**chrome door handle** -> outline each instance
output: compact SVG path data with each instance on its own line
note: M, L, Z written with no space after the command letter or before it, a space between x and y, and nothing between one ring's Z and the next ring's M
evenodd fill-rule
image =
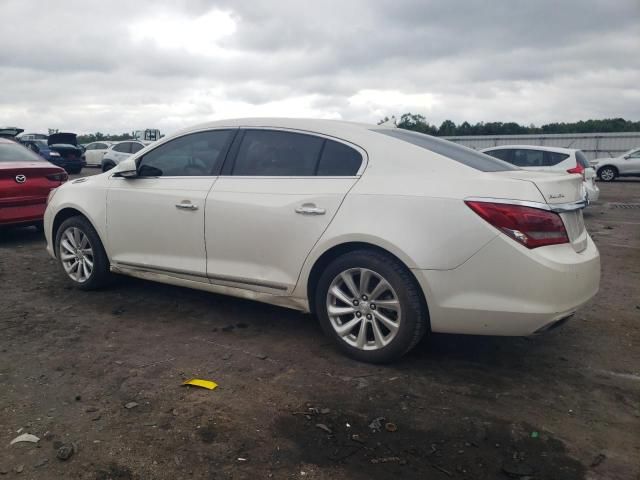
M179 209L188 210L197 210L198 208L198 206L189 202L183 202L181 203L175 204L175 207Z
M294 210L296 213L306 215L323 215L327 212L325 209L316 207L315 204L304 204Z

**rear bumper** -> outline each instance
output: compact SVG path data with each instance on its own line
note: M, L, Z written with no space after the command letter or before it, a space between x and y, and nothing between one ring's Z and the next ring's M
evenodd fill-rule
M529 250L502 236L498 236L457 269L443 271L429 270L413 270L422 287L428 303L432 332L487 335L524 336L540 332L571 315L594 296L599 289L600 269L599 253L591 238L587 237L587 247L577 254L569 244L556 245Z
M591 203L595 202L599 200L599 196L600 190L595 184L591 185L589 183L585 182L585 187L589 202Z

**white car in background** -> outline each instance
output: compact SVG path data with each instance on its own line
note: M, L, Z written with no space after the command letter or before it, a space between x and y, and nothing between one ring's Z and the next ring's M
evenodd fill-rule
M596 184L596 171L589 163L584 153L580 150L565 148L528 145L505 145L481 149L482 152L505 161L520 168L533 171L564 172L571 174L580 174L583 180L584 193L589 203L599 200L599 188Z
M134 140L125 140L113 144L108 148L101 161L101 167L104 173L105 172L113 168L125 159L138 152L153 142Z
M95 289L107 284L113 272L156 281L251 299L316 313L325 331L345 353L363 362L388 362L405 354L428 332L498 335L531 335L559 326L595 295L599 287L600 263L598 250L585 229L581 210L585 205L580 176L527 171L471 149L427 135L389 127L326 120L262 119L227 120L196 126L160 140L105 173L68 182L50 195L44 221L48 252L57 260L65 277L79 289Z
M616 177L633 176L640 176L640 148L635 148L628 151L619 157L594 159L589 163L596 169L598 177L603 181L613 181Z
M86 166L100 167L104 156L112 142L106 141L98 141L87 144L85 147L85 152Z

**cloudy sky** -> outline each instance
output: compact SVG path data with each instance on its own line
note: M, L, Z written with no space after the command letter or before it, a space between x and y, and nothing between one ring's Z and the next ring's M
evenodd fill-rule
M239 1L176 0L172 1L112 0L0 0L0 126L15 125L30 131L45 131L48 127L84 133L98 131L113 133L145 128L159 128L165 133L206 120L248 116L305 116L375 122L382 117L406 112L423 113L432 124L448 119L456 121L516 121L524 124L611 117L640 120L640 0L487 1L421 0L265 0Z

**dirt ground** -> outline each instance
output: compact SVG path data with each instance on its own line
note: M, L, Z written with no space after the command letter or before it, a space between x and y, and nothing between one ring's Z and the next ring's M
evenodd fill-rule
M599 295L563 327L536 338L509 338L432 335L400 362L384 367L356 363L338 354L311 316L248 301L126 278L104 292L82 292L70 289L54 261L47 256L43 236L32 229L0 230L0 478L59 479L410 479L640 479L640 180L601 184L602 200L585 212L586 222L602 254L602 281ZM180 385L191 376L215 380L220 386L212 391ZM39 436L39 443L8 444L21 432ZM76 449L66 462L55 457L61 445Z

